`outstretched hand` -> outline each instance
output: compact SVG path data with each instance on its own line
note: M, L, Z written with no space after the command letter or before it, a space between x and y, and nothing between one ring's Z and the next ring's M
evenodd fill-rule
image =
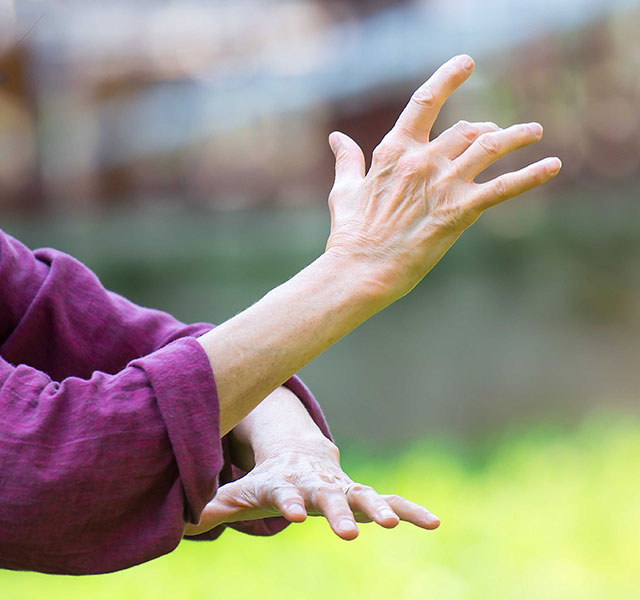
M185 535L196 535L207 531L220 524L282 515L291 522L303 522L307 516L324 516L335 533L344 540L354 539L359 532L356 522L375 522L386 528L395 527L402 519L424 529L436 529L441 521L425 508L400 496L379 494L369 486L353 482L340 467L338 448L327 439L311 442L291 441L276 446L243 478L220 487L216 495L205 508L198 525L186 525Z
M539 123L517 124L503 130L492 122L471 123L461 121L430 142L430 133L439 112L446 100L472 73L475 64L469 56L461 55L450 60L437 70L430 79L417 90L391 130L374 151L370 170L365 175L365 159L362 151L352 139L340 132L331 133L329 141L336 158L336 177L329 201L333 221L326 251L350 257L371 267L372 279L391 302L410 291L435 264L465 229L471 225L484 210L546 182L559 172L562 164L558 158L546 158L519 171L505 174L486 183L475 183L475 178L501 157L541 139L543 131Z

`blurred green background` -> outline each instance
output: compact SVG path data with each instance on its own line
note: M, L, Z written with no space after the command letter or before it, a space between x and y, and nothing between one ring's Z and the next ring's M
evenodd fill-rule
M323 405L350 476L428 505L444 522L437 532L364 528L357 542L341 543L320 520L294 526L272 539L255 539L230 531L212 544L183 543L172 555L122 573L82 579L0 571L3 596L85 598L342 597L636 599L640 595L639 411L640 280L640 3L632 0L492 1L440 0L336 2L326 1L146 2L17 3L17 38L0 62L0 226L32 247L51 246L67 251L93 268L105 285L144 305L164 309L185 321L223 322L322 253L329 226L326 199L333 173L326 137L334 128L346 131L369 153L392 124L410 94L442 60L464 51L476 57L477 72L444 108L436 134L460 118L510 123L537 120L545 126L545 140L500 164L499 170L513 169L546 155L560 155L565 169L551 185L485 214L411 294L384 311L307 366L301 374Z

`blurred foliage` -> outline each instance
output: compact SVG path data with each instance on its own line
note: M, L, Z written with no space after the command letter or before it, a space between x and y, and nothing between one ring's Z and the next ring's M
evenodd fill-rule
M443 521L441 529L430 533L402 524L392 532L364 524L356 542L342 542L331 533L326 522L316 518L290 528L273 538L251 538L229 530L214 543L183 542L174 553L145 565L110 575L74 578L18 572L0 572L0 586L4 597L141 600L170 597L194 600L218 598L313 599L339 598L473 600L637 600L640 583L638 540L640 532L640 480L637 475L640 462L640 420L603 413L593 416L574 430L550 427L514 429L499 439L483 444L456 444L451 438L434 439L376 455L354 448L344 453L347 471L355 478L372 484L381 491L392 491L428 505Z

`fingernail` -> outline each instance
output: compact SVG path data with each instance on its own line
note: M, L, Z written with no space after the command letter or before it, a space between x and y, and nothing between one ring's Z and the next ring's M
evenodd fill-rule
M396 514L391 511L387 510L382 510L380 513L380 518L384 519L388 519L392 518L396 519L398 518Z
M549 160L548 167L550 173L555 174L559 172L562 167L562 162L558 157L554 157L550 159Z
M474 61L473 60L470 56L463 54L464 55L459 55L456 59L460 65L464 68L468 70L469 69L474 65Z
M543 131L543 130L542 126L538 123L534 122L529 124L529 128L535 135L540 136L542 135Z
M354 522L346 519L341 521L338 524L338 529L342 531L353 530L357 528L357 527Z
M439 517L431 513L428 514L428 519L432 521L440 521Z

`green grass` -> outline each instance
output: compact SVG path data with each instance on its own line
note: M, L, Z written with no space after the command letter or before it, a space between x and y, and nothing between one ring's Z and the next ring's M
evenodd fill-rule
M488 447L459 449L446 441L419 444L378 460L355 452L344 459L352 476L386 491L396 492L429 506L444 521L439 531L426 532L403 525L392 531L363 525L358 540L344 543L331 534L325 522L316 518L292 527L274 538L252 538L228 530L216 543L183 543L174 553L145 565L111 575L75 578L0 571L0 591L3 598L126 599L176 598L201 599L301 599L330 598L474 600L482 599L637 600L640 596L640 421L599 415L572 431L539 428L515 431Z

